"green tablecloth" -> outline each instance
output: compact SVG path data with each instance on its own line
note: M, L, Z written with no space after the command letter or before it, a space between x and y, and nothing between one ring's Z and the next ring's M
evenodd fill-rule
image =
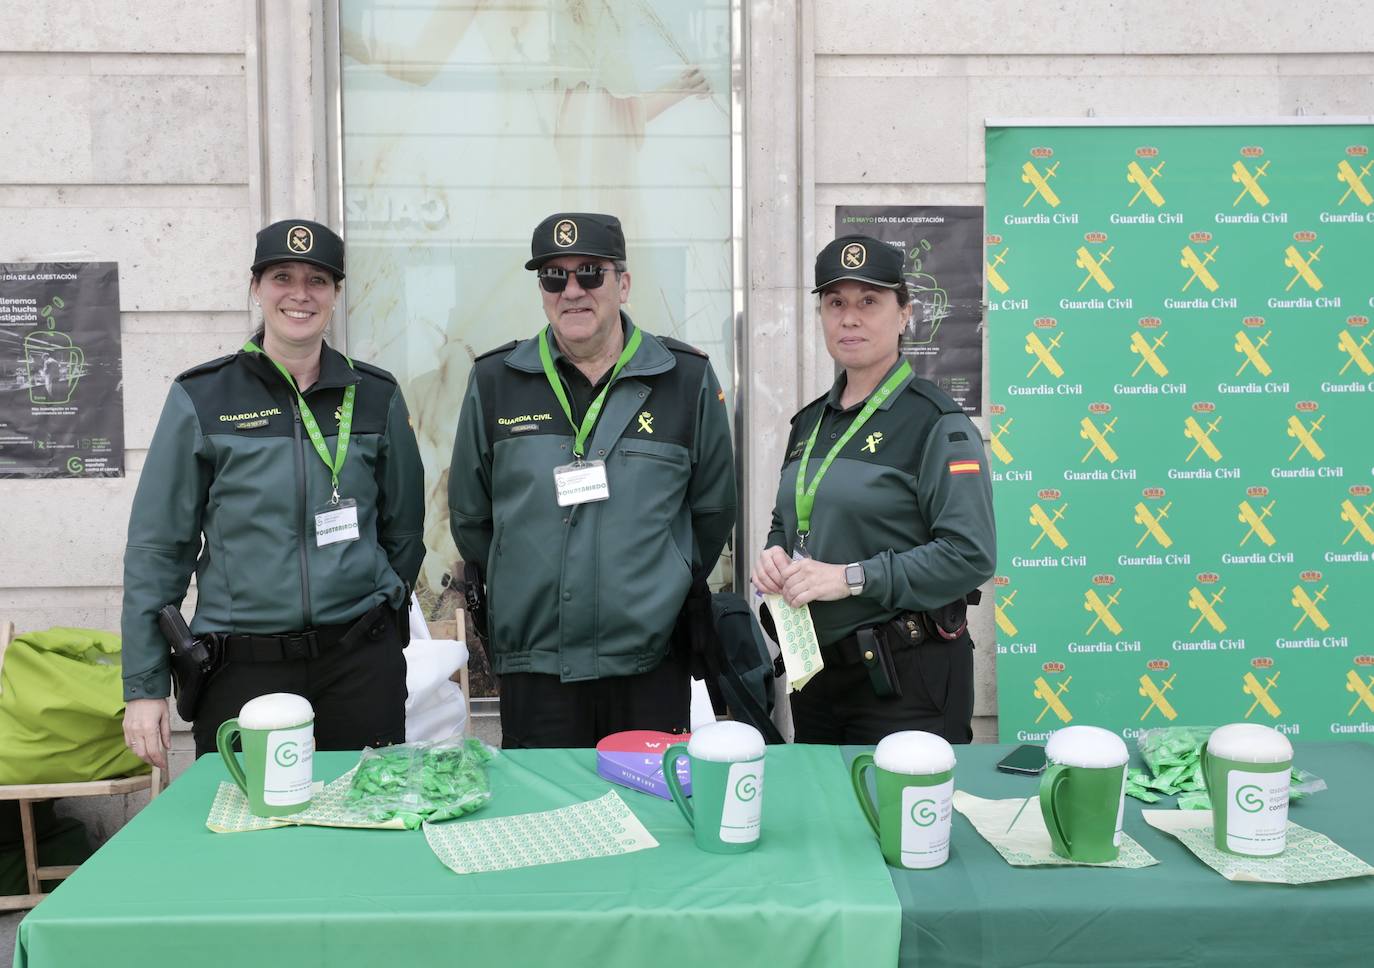
M513 751L491 767L493 802L472 819L556 808L618 790L662 846L639 853L512 871L456 876L431 853L421 832L291 828L216 835L203 826L217 785L226 775L218 756L203 757L20 923L15 968L214 966L480 966L563 965L630 966L882 966L896 963L900 912L886 866L854 801L838 750L832 747L769 747L761 846L747 855L719 856L700 852L673 803L609 784L594 773L594 751ZM316 759L316 778L332 779L354 763L354 755L322 753Z
M1160 966L1362 966L1374 965L1374 876L1302 886L1232 883L1207 867L1176 840L1144 823L1140 801L1126 798L1125 830L1161 862L1145 869L1011 868L962 816L955 812L949 863L936 870L919 872L890 869L903 909L901 968L922 968L1051 965L1093 968ZM1294 763L1324 778L1330 788L1291 806L1291 821L1325 834L1369 863L1374 856L1374 745L1344 744L1298 744ZM987 798L1025 797L1038 789L1038 778L1001 774L993 766L1012 746L957 747L956 788ZM1172 807L1172 797L1153 806ZM847 760L859 751L845 749Z

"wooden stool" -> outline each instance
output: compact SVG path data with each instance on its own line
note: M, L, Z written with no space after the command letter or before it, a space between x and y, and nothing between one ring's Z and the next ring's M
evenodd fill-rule
M41 890L41 882L65 879L77 869L75 865L39 866L37 860L37 839L33 816L33 804L45 800L79 797L124 795L150 789L150 796L155 796L165 787L163 771L154 766L152 774L93 781L0 785L0 800L17 800L20 813L28 893L19 895L0 895L0 911L30 909L49 895ZM14 625L9 622L0 623L0 667L3 667L4 653L14 635Z

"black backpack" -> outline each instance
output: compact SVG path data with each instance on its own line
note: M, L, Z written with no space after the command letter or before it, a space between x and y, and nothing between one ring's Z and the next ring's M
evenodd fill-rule
M726 592L711 594L703 581L694 583L679 618L679 640L690 649L693 677L705 680L717 712L727 711L734 720L746 723L758 729L768 744L781 744L784 740L773 722L775 663L757 620L745 600L736 594Z

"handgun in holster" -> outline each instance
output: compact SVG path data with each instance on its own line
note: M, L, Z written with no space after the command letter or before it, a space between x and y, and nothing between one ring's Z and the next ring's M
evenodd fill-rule
M950 641L961 636L967 630L967 610L969 605L977 605L981 600L981 591L976 589L952 602L938 608L930 610L925 613L933 632L943 640Z
M691 677L705 682L714 702L720 698L716 685L719 669L712 667L712 660L719 657L720 649L712 613L710 590L704 575L698 578L694 576L671 632L672 649L687 662Z
M188 722L193 721L204 686L218 669L221 653L219 642L215 635L196 637L192 635L177 606L169 604L158 611L158 625L170 649L172 674L178 714Z
M488 641L488 603L484 579L478 565L474 562L463 562L462 576L458 583L458 590L463 597L464 605L473 627L484 644Z

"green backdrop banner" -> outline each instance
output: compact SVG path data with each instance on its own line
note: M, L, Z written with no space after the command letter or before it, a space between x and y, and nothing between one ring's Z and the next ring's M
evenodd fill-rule
M1037 740L1069 722L1103 725L1130 737L1149 727L1246 721L1268 724L1305 740L1374 736L1374 632L1370 610L1374 549L1374 271L1374 126L1277 123L1260 126L1007 126L987 129L986 275L990 333L992 463L1001 554L995 592L1000 729L1002 741Z

